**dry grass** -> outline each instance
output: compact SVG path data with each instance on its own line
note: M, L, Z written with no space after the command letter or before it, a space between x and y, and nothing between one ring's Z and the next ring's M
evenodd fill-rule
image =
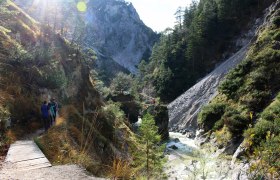
M102 173L102 168L99 162L100 162L99 158L95 157L93 153L89 153L88 151L81 149L82 136L82 132L76 127L68 122L69 118L73 113L77 113L77 110L72 106L66 106L60 110L60 115L56 121L56 125L49 129L47 133L41 137L37 138L36 142L50 161L54 164L78 164L86 168L86 169L94 174L98 174ZM89 147L84 145L83 147L85 148ZM88 144L92 144L89 141Z
M120 179L131 179L134 175L134 171L131 167L130 163L128 161L115 158L113 162L113 164L111 168L110 174L110 178L115 180Z
M218 145L226 146L230 141L232 138L232 136L227 127L224 126L222 129L215 132L214 133L217 140Z

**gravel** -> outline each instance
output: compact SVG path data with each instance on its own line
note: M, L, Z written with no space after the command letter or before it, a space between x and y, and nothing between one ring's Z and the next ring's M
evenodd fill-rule
M47 168L44 168L27 171L17 171L16 169L7 171L4 170L0 171L0 179L3 180L101 180L105 178L100 178L94 177L88 174L84 168L80 167L77 165L63 165L61 166L55 166Z

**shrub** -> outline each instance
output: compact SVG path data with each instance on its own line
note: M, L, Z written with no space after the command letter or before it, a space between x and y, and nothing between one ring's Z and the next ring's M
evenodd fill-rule
M224 127L220 130L215 132L215 136L217 140L218 145L226 146L228 143L228 142L232 140L232 136L227 127L226 126Z
M249 86L249 89L252 90L265 90L265 88L269 81L269 77L266 68L262 67L264 68L259 68L251 73L250 74L247 81L247 86Z
M119 93L123 93L125 91L130 91L131 89L133 80L131 75L129 75L122 73L118 73L116 77L112 80L110 87L110 89L114 92Z
M219 87L219 92L223 93L224 94L230 99L234 99L236 97L237 93L237 91L241 86L243 82L242 78L236 77L238 78L232 79L227 79L221 83L221 85Z
M224 122L223 119L218 120L216 123L215 122L213 129L212 127L213 131L215 131L220 129L224 126Z
M117 158L115 158L113 162L113 164L111 168L110 169L110 175L111 179L131 179L134 174L133 168L132 170L130 163L126 160L122 160Z
M278 28L280 25L280 16L278 16L273 19L273 24L275 24Z
M38 84L43 87L46 87L50 89L56 89L65 87L67 84L67 79L63 71L59 70L55 70L51 71L47 72L49 73L44 73L39 77L37 77Z
M254 128L253 134L254 132L254 136L253 140L254 144L258 144L259 143L263 140L265 139L267 132L272 130L273 128L273 122L271 122L264 120L260 120L256 125Z
M250 179L279 179L280 177L280 173L279 175L280 169L280 150L279 146L280 142L280 136L275 136L275 135L268 132L266 135L266 140L261 142L260 146L255 149L254 151L253 158L257 160L252 162L250 165L250 171L253 172L251 175Z
M230 132L231 132L233 136L237 137L242 135L242 133L249 123L248 119L245 117L241 115L239 111L231 108L227 108L227 109L222 118L224 122L224 123L228 128Z
M67 82L66 76L65 76L64 72L60 71L57 71L51 74L46 77L46 83L47 83L49 88L54 88L54 89L58 88L62 88L66 86Z
M277 31L273 36L273 40L280 41L280 31Z
M277 63L280 57L280 55L279 51L273 49L269 46L270 47L266 47L260 50L257 54L258 55L254 57L255 61L258 61L255 63L259 63L260 66L268 66L272 63ZM269 42L270 41L273 39L269 38ZM270 72L266 70L266 74L268 72Z
M229 73L219 87L219 91L227 96L227 98L233 99L236 97L238 89L242 86L244 82L243 77L245 75L249 72L252 66L252 61L248 60L245 60Z
M280 119L280 101L278 99L280 96L278 95L277 100L269 106L269 107L265 109L261 115L261 118L266 120L269 121L274 121L276 119Z
M269 91L264 91L252 90L251 92L243 96L240 100L243 105L247 106L247 108L253 110L251 111L260 112L265 107L270 100L271 98L271 92Z
M207 106L204 107L199 115L198 120L199 125L201 126L207 131L211 130L214 126L217 121L219 121L224 113L226 106L226 104L218 103L214 104L211 104Z

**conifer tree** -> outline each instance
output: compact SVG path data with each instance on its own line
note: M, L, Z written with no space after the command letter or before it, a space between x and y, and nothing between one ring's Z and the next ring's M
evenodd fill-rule
M162 172L164 160L164 158L162 158L164 149L164 145L160 145L161 137L158 133L158 128L155 124L155 121L153 116L149 114L146 114L143 118L142 123L139 129L140 139L140 145L141 143L143 148L140 154L142 154L143 159L142 159L144 171L146 173L147 179L160 175Z

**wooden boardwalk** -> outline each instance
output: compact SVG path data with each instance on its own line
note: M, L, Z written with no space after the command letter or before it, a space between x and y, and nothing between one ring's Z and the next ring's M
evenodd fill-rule
M26 140L22 141L17 141L10 146L8 153L6 157L3 169L10 170L25 171L42 168L50 167L52 166L48 160L42 152L34 142L35 141L29 140Z
M48 160L41 151L35 143L31 140L26 140L22 141L17 141L11 145L7 155L2 169L0 169L0 180L61 180L103 180L103 178L94 177L88 174L85 169L77 165L70 165L52 166Z

